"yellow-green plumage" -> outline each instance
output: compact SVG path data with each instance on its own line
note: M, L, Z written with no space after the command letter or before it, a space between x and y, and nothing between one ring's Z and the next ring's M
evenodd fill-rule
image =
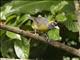
M32 28L35 30L37 30L41 32L45 32L49 30L49 28L51 28L55 26L56 25L52 24L53 22L50 23L47 18L41 17L31 17L32 22L33 20Z
M44 32L48 31L48 27L46 25L42 24L37 24L33 23L32 26L32 28L37 30L41 32Z

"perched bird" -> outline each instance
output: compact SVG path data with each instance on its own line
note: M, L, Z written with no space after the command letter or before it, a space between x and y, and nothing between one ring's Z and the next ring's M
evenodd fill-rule
M30 15L29 19L31 19L33 21L32 26L32 27L35 31L36 33L36 29L37 30L41 32L47 32L49 30L53 28L59 28L57 25L57 23L52 21L50 22L49 23L48 19L39 15L38 17L31 17Z

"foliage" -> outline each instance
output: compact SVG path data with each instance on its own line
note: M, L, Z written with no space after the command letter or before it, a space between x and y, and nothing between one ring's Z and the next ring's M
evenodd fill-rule
M76 18L75 14L74 5L73 1L62 1L60 0L56 1L44 0L40 1L36 1L32 0L33 1L28 0L30 1L21 0L19 1L13 0L13 1L6 3L2 6L0 8L1 8L0 15L0 23L3 20L5 20L5 23L8 25L17 27L17 29L19 28L24 30L27 31L33 31L32 25L32 21L30 20L29 19L29 15L33 16L37 17L35 16L41 15L46 18L50 18L47 20L52 21L56 21L58 23L59 29L54 29L54 28L48 31L47 34L50 40L51 39L58 41L61 41L66 43L70 45L71 46L77 46L79 42L78 39L78 31L76 21L75 17ZM33 43L29 42L32 41L32 39L31 38L27 38L27 39L23 37L18 34L12 32L0 30L0 37L1 49L0 51L2 55L2 57L19 58L29 58L30 54L30 47L34 46L34 44L35 42L35 46L37 44L39 45L35 48L39 47L43 50L41 52L47 49L48 47L48 45L44 44L42 44L42 46L40 41L38 42L36 41ZM71 44L72 40L75 43L77 44ZM33 52L31 53L36 54L36 52L35 53ZM43 36L45 33L42 34L42 35ZM28 41L29 39L30 41ZM34 50L36 51L38 50ZM36 58L38 58L37 56Z

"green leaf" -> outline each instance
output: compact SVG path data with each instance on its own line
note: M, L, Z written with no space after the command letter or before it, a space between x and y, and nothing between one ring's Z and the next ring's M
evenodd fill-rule
M6 20L6 16L7 17L9 13L13 12L12 7L13 6L8 5L4 7L6 8L3 10L1 10L0 15L0 19Z
M29 54L30 44L29 45L30 41L25 38L22 40L16 40L14 46L15 52L18 58L22 58L23 59L28 58Z
M17 22L17 26L20 26L29 19L29 18L28 14L24 14Z
M8 39L9 38L4 37L2 41L0 41L1 43L0 42L1 48L0 46L0 51L2 55L2 57L13 58L15 58L16 57L13 49L13 41Z
M6 20L6 17L4 13L2 12L0 12L0 20Z
M48 15L48 21L51 22L49 21L54 21L56 19L52 18L55 16L51 15Z
M16 13L31 13L32 15L33 13L41 12L42 10L48 10L49 11L50 9L49 9L52 4L55 3L55 1L34 1L33 2L31 1L29 3L26 2L26 3L23 4L19 6L13 8L14 12L16 12ZM16 4L15 5L18 3L15 0ZM14 6L14 5L11 5L11 6ZM20 3L22 3L21 1ZM57 1L56 1L57 2ZM12 3L13 4L13 3Z
M21 36L18 34L11 32L7 31L6 34L9 38L13 39L17 39L21 40Z
M67 16L66 18L64 11L63 13L61 13L56 16L56 20L59 22L62 22L67 20Z
M48 35L49 39L58 40L62 39L61 38L59 34L59 29L53 29L49 31L48 30Z
M64 23L64 24L67 28L69 30L73 32L78 32L77 24L76 20L76 16L74 12L74 11L70 12L66 14L67 15L67 19Z
M55 13L57 13L63 9L66 4L67 6L68 2L66 1L60 1L62 2L57 5L52 5L50 9L52 14L55 15Z
M2 37L5 35L5 30L0 30L0 40L1 38Z
M31 2L32 1L25 1L21 0L23 1L17 1L15 0L11 2L10 5L14 7L13 8L21 6L25 4L27 4Z
M7 17L7 19L6 23L10 22L8 21L13 21L11 20L17 16L15 15L11 15Z
M69 30L73 32L78 32L77 24L78 23L74 22L74 20L68 20L64 22L64 24L68 29Z

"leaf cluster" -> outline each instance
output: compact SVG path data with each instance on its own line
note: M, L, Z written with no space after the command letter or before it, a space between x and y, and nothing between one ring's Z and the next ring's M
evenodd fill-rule
M19 28L24 30L26 31L30 31L30 32L34 31L32 27L32 22L33 21L29 20L29 15L37 17L39 15L40 15L48 19L49 22L54 21L56 21L58 23L59 29L52 29L47 32L47 35L49 39L52 39L58 41L62 41L63 43L63 40L65 40L64 42L68 44L69 45L77 45L78 41L78 32L77 34L78 30L77 28L76 19L74 5L73 1L60 1L62 0L56 1L45 0L39 1L28 1L22 0L18 1L14 0L12 1L7 3L0 7L1 11L0 12L0 24L4 19L4 23L11 26L15 26L17 30ZM2 57L6 57L17 58L15 57L22 58L28 58L29 56L30 48L30 44L32 44L31 48L32 47L41 47L36 49L37 50L39 49L42 48L42 51L45 51L47 47L47 45L45 44L40 43L42 42L36 42L36 41L31 43L30 41L32 40L30 39L32 38L27 38L27 39L23 37L18 34L12 32L6 31L0 29L0 39L1 47L0 51L2 55ZM28 40L29 40L30 40L29 42Z

